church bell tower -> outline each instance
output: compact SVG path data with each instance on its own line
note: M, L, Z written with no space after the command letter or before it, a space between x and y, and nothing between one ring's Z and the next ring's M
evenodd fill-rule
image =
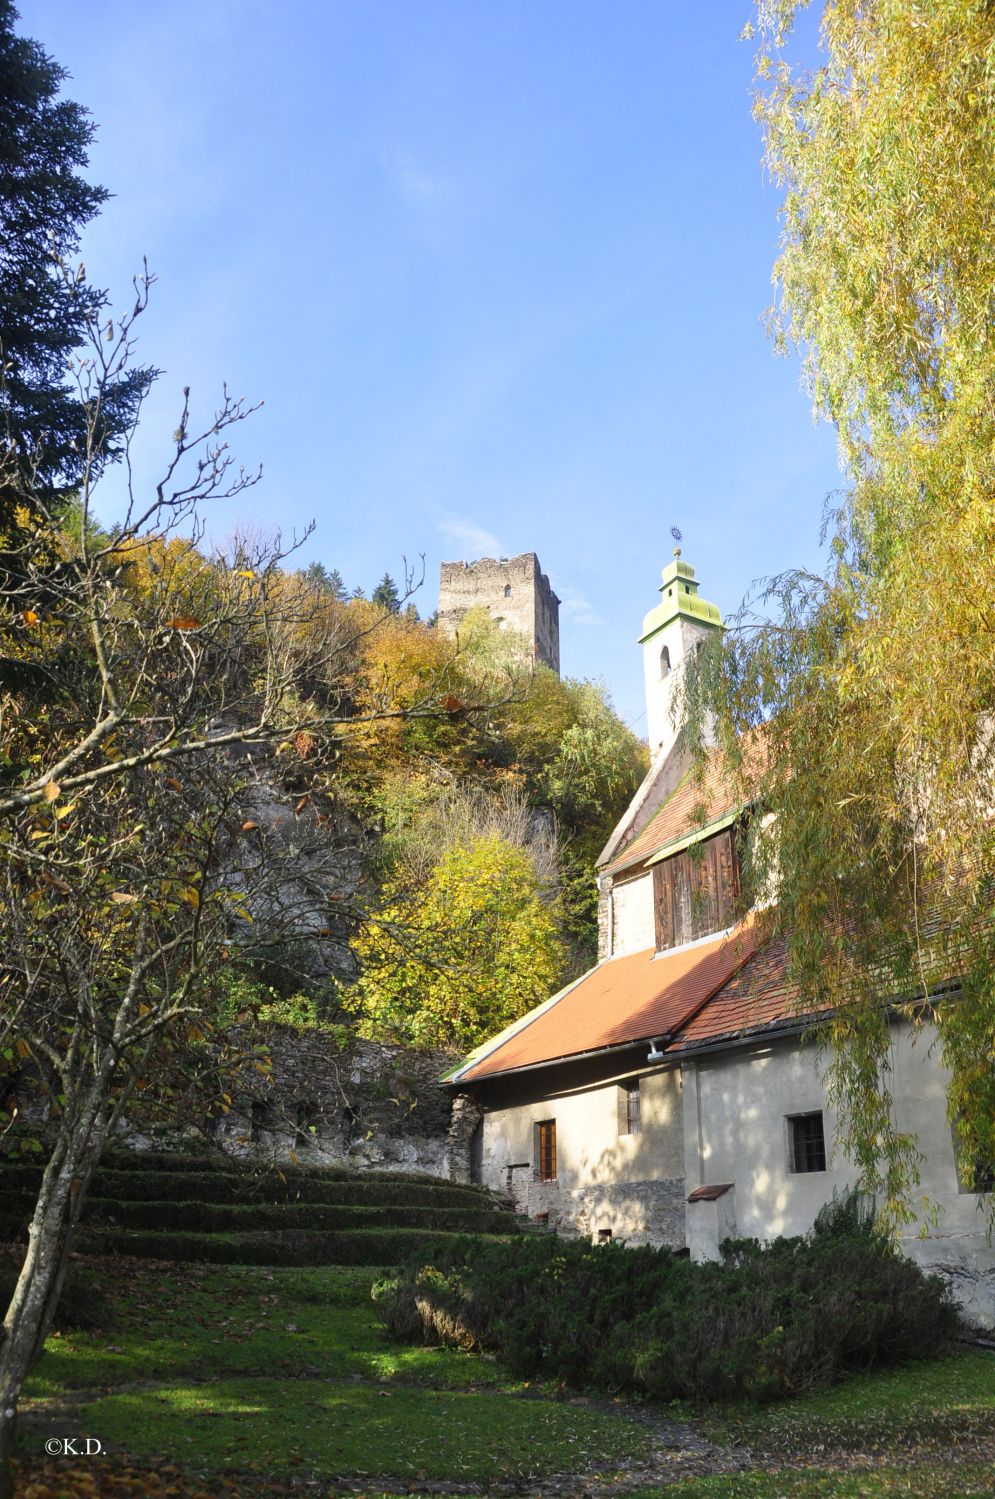
M672 722L672 709L681 671L697 645L713 631L724 628L718 607L700 597L693 567L681 559L680 546L674 549L674 558L663 571L660 589L662 600L645 618L640 639L643 650L649 748L652 760L662 760L674 745L680 728Z

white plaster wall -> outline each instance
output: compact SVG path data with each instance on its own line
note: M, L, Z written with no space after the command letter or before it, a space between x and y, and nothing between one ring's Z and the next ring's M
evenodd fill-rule
M612 957L655 947L655 927L653 897L653 877L651 873L614 885L612 892L613 910Z
M831 1198L834 1187L841 1191L854 1181L857 1173L844 1161L833 1161L825 1173L795 1174L789 1170L789 1137L786 1116L822 1109L828 1150L836 1129L836 1117L828 1108L816 1068L817 1048L790 1042L762 1048L716 1053L684 1066L685 1171L689 1193L696 1185L730 1183L736 1186L737 1234L764 1239L807 1232L821 1206Z
M666 754L678 738L679 728L672 720L671 709L684 661L698 643L710 633L710 627L702 625L684 616L678 615L644 644L644 686L647 710L647 734L651 756ZM663 648L668 648L671 670L666 676L661 676L660 665Z
M789 1040L774 1045L716 1053L685 1064L683 1094L685 1173L688 1185L734 1183L737 1234L762 1239L808 1232L820 1207L857 1180L858 1171L833 1145L837 1123L819 1076L817 1047ZM987 1243L982 1199L959 1188L953 1139L946 1115L946 1073L930 1046L936 1035L928 1025L915 1030L902 1021L892 1027L891 1079L896 1127L916 1133L924 1160L917 1197L932 1205L939 1221L931 1225L925 1205L917 1222L902 1234L902 1248L923 1267L943 1270L973 1322L985 1326L995 1325L995 1249ZM823 1173L791 1172L787 1115L823 1109L829 1169Z
M502 1188L506 1166L526 1162L533 1167L533 1125L541 1120L556 1119L557 1178L567 1188L656 1177L672 1177L682 1174L680 1074L675 1068L642 1077L640 1093L642 1131L635 1135L619 1134L619 1084L614 1082L525 1104L486 1112L485 1116L482 1172L485 1185Z
M995 1329L995 1245L987 1243L986 1198L963 1189L958 1175L955 1139L946 1114L946 1091L949 1075L939 1058L934 1028L900 1024L892 1027L892 1081L898 1126L916 1131L923 1160L919 1193L939 1210L936 1223L924 1207L915 1223L902 1233L902 1249L925 1268L939 1271L948 1278L969 1320L976 1326Z
M620 1133L620 1089L617 1081L511 1107L488 1110L483 1119L482 1183L499 1191L511 1190L525 1212L549 1212L551 1225L576 1233L596 1233L599 1228L611 1228L614 1235L630 1242L683 1243L683 1167L679 1071L674 1069L641 1078L641 1131L634 1135ZM535 1181L534 1124L547 1119L556 1120L557 1178L552 1184Z

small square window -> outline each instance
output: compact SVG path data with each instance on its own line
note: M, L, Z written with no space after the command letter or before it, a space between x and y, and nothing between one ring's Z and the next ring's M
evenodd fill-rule
M613 1236L613 1230L609 1227L598 1229L597 1238L598 1243L603 1244L612 1242Z
M552 1181L556 1179L557 1172L556 1149L556 1129L555 1120L540 1121L536 1126L536 1163L538 1179L542 1181Z
M995 1165L989 1162L976 1161L973 1166L972 1179L972 1191L977 1194L989 1194L995 1191Z
M788 1117L790 1156L790 1170L795 1173L822 1172L826 1170L826 1158L823 1116L821 1111Z

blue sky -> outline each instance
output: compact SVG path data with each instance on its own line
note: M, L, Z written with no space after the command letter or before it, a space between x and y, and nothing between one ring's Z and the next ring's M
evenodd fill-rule
M704 594L729 614L757 576L817 560L822 502L840 483L832 430L814 427L795 361L776 360L762 328L778 234L778 190L763 178L760 137L750 115L752 47L738 40L749 0L300 0L292 6L257 0L96 0L19 0L21 32L36 38L74 75L66 89L100 124L90 174L115 194L82 246L90 278L124 301L143 254L159 279L142 331L141 356L165 370L147 410L137 456L139 480L148 483L168 445L184 383L205 412L223 383L266 405L236 436L238 457L265 466L264 484L207 517L217 539L241 525L290 531L318 522L304 551L366 589L425 553L427 578L416 599L423 614L435 608L439 561L535 549L561 597L561 660L565 675L605 678L623 716L644 733L638 633L679 526Z

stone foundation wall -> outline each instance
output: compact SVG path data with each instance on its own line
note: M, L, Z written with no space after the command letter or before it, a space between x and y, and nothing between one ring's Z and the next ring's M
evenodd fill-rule
M685 1185L683 1177L571 1188L552 1182L529 1180L514 1184L518 1188L513 1193L522 1210L532 1219L545 1218L550 1228L567 1237L579 1237L594 1240L608 1236L633 1246L644 1244L680 1249L685 1248Z
M300 1164L352 1166L356 1168L420 1172L458 1181L473 1180L473 1152L479 1152L480 1105L474 1099L439 1084L439 1078L455 1061L451 1053L439 1051L423 1052L358 1040L339 1051L334 1031L298 1031L280 1026L264 1040L272 1067L261 1071L250 1063L216 1077L215 1087L232 1099L227 1113L198 1112L193 1105L185 1117L164 1120L143 1108L142 1096L136 1095L128 1114L120 1122L113 1142L116 1147L160 1152L200 1150L208 1143L237 1158L287 1163L294 1156ZM26 1064L18 1077L9 1079L2 1103L42 1129L51 1115L51 1088Z

